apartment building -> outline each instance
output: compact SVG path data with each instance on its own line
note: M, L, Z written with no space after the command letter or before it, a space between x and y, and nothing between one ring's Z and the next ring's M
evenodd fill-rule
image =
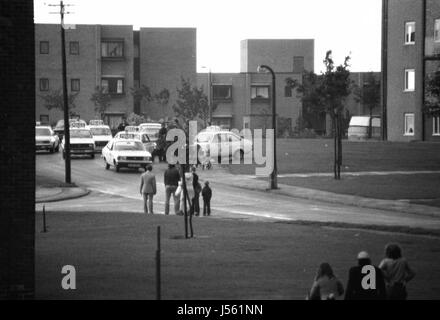
M211 105L213 105L212 121L213 125L221 125L225 127L239 129L248 128L252 129L259 128L272 128L272 78L270 73L262 73L257 71L258 65L267 65L272 68L275 74L277 122L279 127L293 129L302 109L302 103L295 93L286 84L285 79L290 78L302 81L303 70L314 71L314 40L279 39L271 40L264 39L258 40L248 39L241 42L241 73L198 73L198 85L203 85L204 88L210 88Z
M142 28L138 31L134 31L131 25L77 25L72 29L66 29L67 86L69 94L76 94L75 103L76 107L69 111L87 121L101 116L90 99L98 86L111 97L110 106L104 111L104 120L113 128L117 127L124 117L133 112L140 113L153 119L169 114L176 98L175 88L180 85L180 77L188 78L196 81L196 29L184 29ZM36 81L36 119L46 123L54 124L58 120L64 118L61 110L46 108L43 96L62 89L60 24L35 24ZM143 85L148 86L153 95L164 88L168 89L171 95L165 110L162 106L144 102L136 105L133 100L132 89Z
M426 93L426 79L440 68L440 2L436 0L383 0L383 80L384 84L383 93L384 113L387 125L386 130L388 141L414 141L419 140L440 141L440 117L424 113L424 104Z

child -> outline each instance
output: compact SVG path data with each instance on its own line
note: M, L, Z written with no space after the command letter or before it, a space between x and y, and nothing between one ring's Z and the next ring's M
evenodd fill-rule
M209 216L211 212L210 206L210 202L212 195L212 191L210 187L209 186L209 181L205 181L205 185L202 190L203 204L204 202L203 209L203 215L206 216L206 215Z

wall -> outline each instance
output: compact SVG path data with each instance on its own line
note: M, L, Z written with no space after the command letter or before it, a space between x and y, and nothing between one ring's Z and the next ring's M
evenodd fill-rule
M35 104L35 64L34 41L33 2L25 0L0 1L0 37L2 45L0 47L0 67L2 78L8 81L1 81L0 90L2 94L0 119L2 142L0 146L0 183L1 189L0 218L0 299L25 299L34 297L35 287L35 273L34 269L35 255L35 156L34 152L35 120L34 112Z

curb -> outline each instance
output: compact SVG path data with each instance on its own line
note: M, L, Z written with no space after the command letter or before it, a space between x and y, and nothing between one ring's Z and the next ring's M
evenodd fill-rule
M34 203L42 203L55 202L80 198L89 195L91 191L87 189L81 188L61 188L62 190L63 191L54 195L36 199ZM74 192L70 192L70 190L72 191ZM71 190L74 189L76 190Z

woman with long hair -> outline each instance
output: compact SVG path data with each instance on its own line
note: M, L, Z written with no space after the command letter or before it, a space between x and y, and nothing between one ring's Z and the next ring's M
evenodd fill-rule
M331 267L329 263L322 263L319 267L313 284L308 297L309 300L335 300L343 295L344 291L343 285L341 281L335 276Z

